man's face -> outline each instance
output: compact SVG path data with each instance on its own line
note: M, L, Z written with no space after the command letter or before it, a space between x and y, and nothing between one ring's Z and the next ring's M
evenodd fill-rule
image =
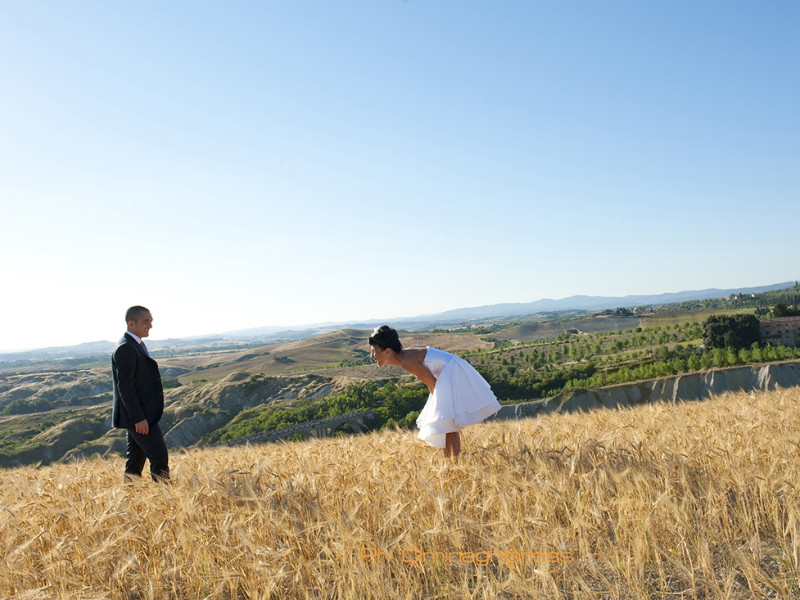
M152 326L153 319L151 313L149 312L140 313L136 319L128 321L128 331L129 331L141 339L147 337Z

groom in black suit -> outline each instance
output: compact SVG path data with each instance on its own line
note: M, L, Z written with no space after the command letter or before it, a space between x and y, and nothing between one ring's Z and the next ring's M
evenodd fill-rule
M145 462L149 458L152 477L154 481L169 479L168 454L163 434L158 424L163 413L164 403L163 389L157 363L149 355L142 338L147 337L152 326L152 315L146 307L132 306L126 313L127 330L115 349L112 356L113 398L112 421L113 427L127 429L127 460L125 468L125 476L141 476Z

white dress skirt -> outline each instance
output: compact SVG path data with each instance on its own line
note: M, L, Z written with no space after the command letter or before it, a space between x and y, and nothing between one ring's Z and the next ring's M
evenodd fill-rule
M489 385L481 375L466 361L459 357L429 346L423 363L437 379L433 393L429 397L416 422L419 429L418 437L433 446L443 449L446 445L446 434L460 430L469 425L478 423L497 412L501 407Z

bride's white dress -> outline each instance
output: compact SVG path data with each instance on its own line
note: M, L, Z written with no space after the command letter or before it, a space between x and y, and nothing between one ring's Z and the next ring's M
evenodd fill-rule
M437 379L434 391L429 397L416 422L419 429L418 437L435 447L444 448L446 444L446 434L480 422L497 412L501 407L489 385L477 371L466 361L459 357L429 346L423 363Z

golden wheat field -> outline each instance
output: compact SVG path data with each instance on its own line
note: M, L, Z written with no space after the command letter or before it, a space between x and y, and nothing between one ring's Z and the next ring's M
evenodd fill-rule
M727 395L702 402L652 406L483 424L464 431L462 459L450 463L408 431L263 446L199 450L172 454L172 484L162 486L147 479L128 485L121 483L122 458L0 471L0 596L14 598L115 599L442 598L798 598L800 589L800 389L764 393Z

